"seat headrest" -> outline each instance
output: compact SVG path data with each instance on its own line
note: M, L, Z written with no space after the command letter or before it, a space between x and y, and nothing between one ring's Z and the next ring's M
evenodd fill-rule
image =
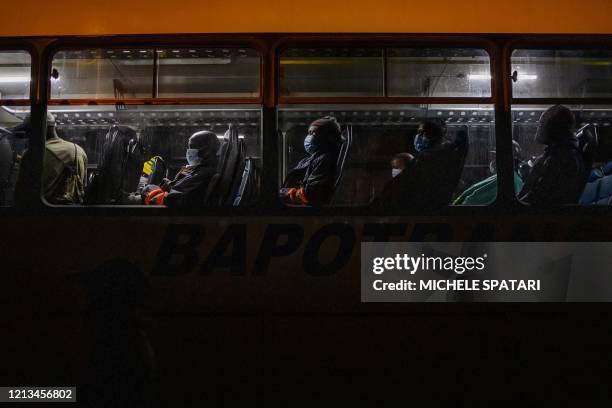
M589 177L588 182L592 182L598 179L603 177L604 175L601 169L597 168L596 168L592 170Z
M602 171L604 175L608 175L612 174L612 161L608 161L602 168Z

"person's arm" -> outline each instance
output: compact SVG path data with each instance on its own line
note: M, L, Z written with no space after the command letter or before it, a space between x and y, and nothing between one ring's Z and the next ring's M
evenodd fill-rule
M205 202L197 203L197 199L202 196L198 193L204 189L205 190L212 175L207 172L202 172L187 175L179 180L172 183L164 199L163 205L164 204L171 207L185 207L193 205L199 205L203 206Z
M563 182L562 177L562 173L559 162L550 157L546 157L537 163L529 174L525 183L518 196L519 200L535 206L560 204L557 199L558 193L558 183Z
M332 156L323 155L312 162L311 170L307 177L304 181L302 186L288 193L287 198L288 203L296 205L310 205L315 206L327 204L331 198L336 175L336 162Z

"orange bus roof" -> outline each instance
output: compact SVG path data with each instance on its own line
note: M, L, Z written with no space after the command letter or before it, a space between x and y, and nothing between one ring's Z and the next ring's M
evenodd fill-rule
M600 34L612 33L612 1L608 0L432 0L428 1L398 0L176 0L131 0L120 2L110 2L106 0L20 0L3 2L1 7L4 18L0 27L0 36L33 36L188 33L297 33L301 32L408 33L525 33Z

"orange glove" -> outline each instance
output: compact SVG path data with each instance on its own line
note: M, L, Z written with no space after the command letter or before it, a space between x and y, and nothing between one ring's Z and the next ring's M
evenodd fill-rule
M151 190L153 191L149 192L145 198L144 203L147 205L163 205L164 200L168 193L159 188L160 189Z
M287 201L292 204L308 205L308 201L307 200L304 192L304 188L303 187L299 189L295 188L292 188L287 191Z

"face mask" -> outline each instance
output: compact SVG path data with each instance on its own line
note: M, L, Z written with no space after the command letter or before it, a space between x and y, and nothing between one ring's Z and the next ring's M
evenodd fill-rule
M308 134L304 140L304 148L307 153L311 155L314 153L314 147L312 143L313 136Z
M416 152L420 152L428 148L429 146L429 142L428 140L422 132L420 132L415 136L414 141L414 145Z
M392 176L393 178L399 175L402 171L402 169L398 169L394 168L392 170Z
M198 155L199 150L197 149L187 149L186 153L186 157L188 164L192 166L195 165L199 164L201 162L201 158Z

